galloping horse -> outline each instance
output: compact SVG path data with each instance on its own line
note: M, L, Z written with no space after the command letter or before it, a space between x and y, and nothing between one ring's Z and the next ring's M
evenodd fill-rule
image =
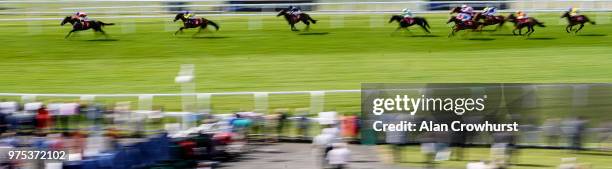
M299 15L293 15L289 13L287 9L283 9L282 11L281 9L277 15L277 17L282 16L284 16L290 26L292 31L298 31L298 30L295 26L295 24L300 22L300 21L306 24L306 30L308 30L311 22L315 25L317 21L311 18L308 14L304 13L300 13Z
M180 32L182 33L183 31L183 29L195 28L199 27L198 31L196 34L200 32L203 29L207 28L207 27L209 24L214 27L215 27L216 30L219 30L219 25L214 22L210 20L204 18L200 18L192 19L185 18L183 13L180 13L176 15L173 21L174 22L178 21L176 20L181 20L183 23L183 27L180 28L174 33L175 35Z
M501 15L493 16L487 16L481 13L477 13L474 17L475 22L476 21L480 21L482 18L484 21L482 23L481 29L486 26L490 25L494 25L498 24L498 25L495 30L499 29L500 28L504 25L505 21L505 17Z
M513 29L513 34L516 35L516 30L520 31L518 35L522 35L522 33L521 32L524 27L527 27L528 31L524 33L528 36L530 36L535 30L534 28L536 25L540 27L545 27L545 25L534 18L530 17L525 19L519 20L514 14L510 14L507 18L508 18L508 21L513 22L515 26L514 31Z
M425 18L419 17L408 18L404 18L403 16L398 15L394 15L390 18L389 23L393 23L391 22L396 21L399 23L399 27L395 30L404 29L406 29L411 26L416 25L418 25L422 27L427 33L432 33L428 30L431 29L428 23Z
M66 38L70 37L70 35L74 32L92 29L95 31L93 32L99 32L106 36L107 36L105 32L102 29L103 26L108 25L115 25L112 23L106 23L99 21L81 21L78 19L71 16L68 16L64 18L65 19L61 22L61 26L66 25L64 24L69 23L73 25L73 29L64 37Z
M589 18L584 15L570 16L570 14L569 12L565 12L561 17L562 18L567 18L568 22L568 26L566 28L567 33L571 33L572 28L576 25L580 25L580 27L573 33L576 33L581 30L584 26L585 23L588 22L591 24L595 25L595 22L589 20Z
M452 22L455 24L451 32L448 36L449 37L454 36L457 31L470 29L473 31L477 30L482 24L483 23L471 20L466 21L462 21L456 17L455 16L451 16L447 23L448 24Z

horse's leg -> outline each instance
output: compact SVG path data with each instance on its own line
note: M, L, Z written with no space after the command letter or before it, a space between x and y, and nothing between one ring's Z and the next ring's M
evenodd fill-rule
M574 32L577 33L584 27L584 23L582 23L579 28Z
M65 39L69 38L72 33L78 31L75 29L71 30L65 37Z
M99 32L107 38L108 38L108 35L105 33L106 32L101 29L103 28L98 28L93 30L95 31L93 32Z
M568 33L572 33L570 32L572 25L567 25L566 28L566 32Z
M183 29L185 29L185 27L180 27L182 28L178 28L180 29L178 30L173 34L175 35L179 33L179 32L183 33Z
M294 31L300 31L295 27L295 23L290 24L291 26L291 30Z
M308 31L310 26L310 22L307 20L303 20L303 22L306 26L305 31Z
M430 33L431 33L424 24L418 24L419 26L425 30L425 32Z
M449 33L448 37L451 37L455 35L455 32L459 31L457 30L459 29L455 28L451 30L451 33Z
M202 24L198 29L198 31L191 36L194 37L199 34L201 33L201 31L207 28L207 24Z
M533 32L535 32L534 26L530 26L529 29L529 33L527 34L528 38Z

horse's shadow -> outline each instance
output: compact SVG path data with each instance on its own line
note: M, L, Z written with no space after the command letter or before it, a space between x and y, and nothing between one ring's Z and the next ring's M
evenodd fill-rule
M491 34L491 36L516 36L512 34L511 33L507 34L502 34L496 33L498 34Z
M480 41L491 41L496 39L494 38L467 38L467 40Z
M195 39L224 39L229 38L231 37L223 36L195 36L190 38Z
M438 35L429 34L425 34L423 35L410 35L407 37L422 37L426 38L433 37L441 37Z
M96 42L106 42L119 41L119 39L105 38L107 39L93 39L87 40L85 41Z
M301 33L297 34L299 35L327 35L330 33L328 32L303 32Z
M558 38L550 37L528 37L527 40L554 40Z
M583 36L592 37L596 37L607 36L607 34L578 34L575 36Z

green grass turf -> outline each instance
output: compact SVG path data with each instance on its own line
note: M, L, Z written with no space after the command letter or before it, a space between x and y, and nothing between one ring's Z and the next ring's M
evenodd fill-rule
M513 160L513 169L532 169L557 168L561 163L561 158L576 158L578 163L584 166L588 166L592 169L608 169L612 168L609 164L612 162L610 158L612 156L611 152L592 151L584 151L577 153L566 150L542 149L520 149ZM460 160L441 161L435 165L441 168L465 168L468 162L475 162L483 160L491 160L490 153L490 148L466 148L464 151L464 158ZM402 148L402 162L398 165L410 166L414 167L419 166L424 166L426 163L425 156L421 154L420 147L416 146L410 146ZM380 146L382 152L386 152L388 161L392 159L390 155L391 151L389 146Z
M387 15L356 15L338 16L312 15L320 21L308 32L291 32L283 19L272 16L249 17L207 17L221 24L221 31L203 33L192 39L193 30L187 30L184 35L173 36L172 32L179 26L168 22L172 19L101 19L106 22L114 22L119 25L105 27L111 38L96 37L89 31L80 33L69 40L62 39L71 27L60 27L57 21L0 22L0 92L15 93L179 93L180 89L173 79L182 63L196 64L197 92L265 91L329 90L338 89L359 89L361 84L367 82L611 82L612 44L610 17L608 13L592 15L593 20L601 21L598 25L587 25L580 36L570 35L564 32L564 20L560 20L557 14L532 14L547 24L547 28L538 28L531 38L510 36L511 25L498 32L468 33L461 32L456 37L447 38L449 26L444 24L448 15L426 15L433 29L431 36L419 36L424 34L420 29L412 28L411 32L393 32L397 24L386 24ZM359 94L326 94L326 109L344 112L359 112ZM217 111L249 110L253 108L253 101L251 96L213 97L213 105ZM270 96L270 108L289 108L308 107L309 95L291 96ZM175 97L165 98L156 98L155 103L176 111L180 106ZM135 98L121 99L104 99L109 101L128 100L135 101ZM45 98L45 100L67 100L55 98Z

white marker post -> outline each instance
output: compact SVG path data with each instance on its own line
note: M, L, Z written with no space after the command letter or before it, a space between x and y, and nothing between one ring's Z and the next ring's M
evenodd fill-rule
M269 101L268 97L268 93L262 92L253 93L255 98L254 101L254 108L255 112L256 112L264 114L268 114L268 101Z
M182 102L182 111L185 112L194 112L195 94L195 89L196 87L194 74L195 66L192 64L182 64L180 70L178 74L175 78L175 82L181 84Z
M321 91L314 91L310 92L311 97L310 104L310 113L319 113L324 111L324 100L325 92Z

